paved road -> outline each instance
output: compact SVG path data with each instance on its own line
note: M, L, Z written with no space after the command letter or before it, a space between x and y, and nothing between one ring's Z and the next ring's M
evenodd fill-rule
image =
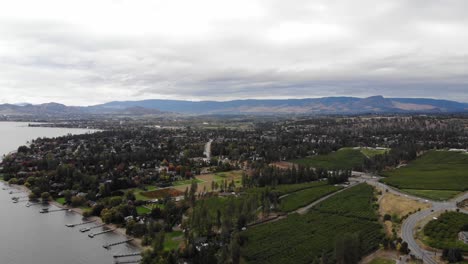
M362 181L377 187L380 187L388 190L389 192L422 202L429 203L431 208L414 213L405 220L402 225L402 239L407 242L412 254L419 258L423 259L423 263L437 264L436 260L434 259L435 253L424 249L419 246L414 237L417 225L421 220L425 219L431 215L440 213L446 211L455 211L457 208L456 204L468 198L468 192L458 196L451 200L443 202L433 201L428 199L424 199L403 193L396 189L380 182L379 181L380 177L358 172L353 172L353 176L355 176L358 181ZM468 214L468 211L464 210L459 210L461 211Z

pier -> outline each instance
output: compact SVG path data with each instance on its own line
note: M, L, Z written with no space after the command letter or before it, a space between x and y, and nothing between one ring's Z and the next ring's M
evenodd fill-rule
M113 246L114 246L127 243L133 241L134 239L132 238L130 239L128 239L123 241L107 244L102 246L104 247L102 248L109 249Z
M63 211L69 210L67 209L59 209L49 210L48 208L44 208L39 212L44 214L49 213Z
M28 196L20 196L16 197L13 197L10 199L14 200L18 200L24 198L28 198Z
M137 256L141 256L141 253L139 252L135 252L137 253L121 254L115 255L112 257L117 258L121 258L130 257Z
M42 203L36 202L30 202L26 204L26 207L29 207L33 205L38 205Z
M141 258L140 260L136 260L122 261L116 261L113 263L118 264L130 264L139 263L141 262Z
M106 230L98 233L94 233L87 235L91 238L94 238L96 236L111 232L115 231L117 229L108 229L110 230Z
M80 233L81 231L82 233L90 231L90 230L98 228L103 227L106 225L104 224L100 224L102 225L98 225L93 227L88 227L80 229Z
M75 224L66 224L65 226L69 227L71 228L76 226L85 225L91 223L96 222L96 220L90 220L92 221L87 221Z

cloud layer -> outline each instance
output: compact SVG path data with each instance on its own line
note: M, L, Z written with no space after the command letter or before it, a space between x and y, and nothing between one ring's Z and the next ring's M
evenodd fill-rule
M395 97L427 97L452 99L468 102L468 15L468 1L405 0L375 1L370 0L284 1L279 0L197 1L116 0L80 1L46 0L38 1L16 0L2 2L0 10L0 102L29 102L36 103L54 101L77 105L85 105L117 100L131 100L157 98L203 100L207 99L222 100L241 98L288 98L348 95L361 97L378 94Z

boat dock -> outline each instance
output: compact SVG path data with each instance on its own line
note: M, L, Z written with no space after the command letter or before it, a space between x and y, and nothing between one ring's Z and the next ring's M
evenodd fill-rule
M133 260L123 261L117 261L117 260L113 263L118 264L129 264L140 263L141 261L141 259L137 260Z
M94 238L96 236L111 232L115 231L117 229L108 229L110 230L106 230L98 233L94 233L87 235L91 238Z
M127 243L133 241L134 239L132 238L130 239L128 239L123 241L107 244L102 246L104 247L102 248L109 249L113 246L114 246Z
M89 224L97 221L95 220L90 220L92 221L87 221L75 224L66 224L65 226L72 228L73 227L83 225Z
M69 209L59 209L49 210L48 208L44 208L39 212L44 214L46 213L50 213L54 212L65 211Z
M137 256L141 256L141 253L139 252L135 252L137 253L121 254L115 255L112 257L117 258L121 258L130 257Z
M101 224L96 226L90 227L88 227L80 229L80 233L81 231L82 233L90 231L90 230L102 227L106 226L104 225L106 224Z

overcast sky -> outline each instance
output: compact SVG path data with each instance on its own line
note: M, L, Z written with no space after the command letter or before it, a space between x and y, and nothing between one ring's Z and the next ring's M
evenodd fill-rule
M241 98L295 98L333 96L356 96L419 97L442 98L468 102L468 1L434 0L352 0L328 0L324 1L298 0L236 0L188 1L169 0L78 0L0 0L0 103L28 102L32 103L59 102L74 105L87 105L116 100L132 100L162 98L200 100L225 100Z

